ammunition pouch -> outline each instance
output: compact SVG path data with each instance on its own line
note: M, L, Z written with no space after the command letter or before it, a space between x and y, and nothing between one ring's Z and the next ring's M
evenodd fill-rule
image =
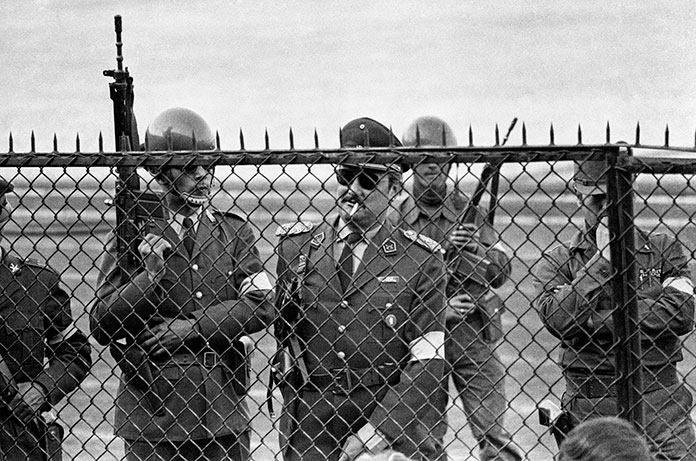
M484 340L490 343L495 342L501 339L503 335L502 322L502 314L504 307L504 303L498 294L492 291L488 290L477 300L477 310L481 317L482 325L481 333Z

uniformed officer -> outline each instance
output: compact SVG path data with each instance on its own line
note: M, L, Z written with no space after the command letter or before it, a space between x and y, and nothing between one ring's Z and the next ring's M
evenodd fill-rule
M49 410L82 382L91 366L91 349L85 334L78 329L73 322L69 296L61 286L58 274L44 264L34 259L22 259L0 248L1 257L0 270L0 284L3 288L0 301L0 412L0 459L15 460L46 460L46 426L40 414ZM10 209L6 195L14 189L12 185L0 177L0 232L10 218Z
M548 331L562 341L560 363L566 385L562 406L570 415L574 425L595 416L617 416L614 329L612 313L616 307L611 302L611 271L606 206L607 178L603 161L588 161L575 165L574 186L585 225L570 241L547 251L533 272L537 298L533 304ZM680 337L692 331L694 326L694 290L683 248L673 237L637 229L635 237L636 249L634 254L639 275L637 297L641 335L645 418L645 434L652 452L659 459L696 460L696 447L690 411L693 405L692 396L677 373L677 363L683 359Z
M124 439L127 460L156 459L247 460L250 448L248 407L245 401L249 367L241 338L264 329L273 319L272 286L261 264L252 229L242 216L216 209L210 205L212 170L196 167L151 169L154 178L164 191L165 219L154 220L138 249L143 260L143 268L128 267L119 261L113 236L109 240L101 263L96 302L91 311L91 328L99 344L109 344L122 369L121 381L116 402L115 433ZM184 108L173 108L157 116L147 129L146 142L151 150L193 150L209 150L216 148L214 134L198 114Z
M446 251L447 263L452 276L447 286L446 333L445 351L446 361L445 375L435 402L443 417L434 432L442 459L446 459L444 440L448 425L446 415L449 392L449 376L451 376L473 433L479 444L481 461L522 459L502 421L508 403L505 394L505 369L495 349L502 335L501 313L504 302L490 289L500 287L510 275L509 256L493 228L486 222L481 208L469 208L469 199L457 188L448 187L449 163L420 163L414 166L413 186L396 205L390 217L392 222L399 223L440 243ZM438 117L426 116L417 119L407 128L402 139L405 146L456 146L456 138L450 126Z
M280 387L285 401L280 423L282 452L285 460L351 460L367 450L389 447L419 460L435 458L435 449L427 434L437 416L429 402L443 374L444 266L439 245L426 237L394 227L387 222L386 211L401 183L401 166L366 164L341 164L336 167L338 216L328 218L318 225L303 222L279 227L278 267L279 318L274 329L282 347L276 367L290 364ZM349 148L362 146L381 147L400 144L387 128L372 119L361 118L349 122L342 130L341 146Z

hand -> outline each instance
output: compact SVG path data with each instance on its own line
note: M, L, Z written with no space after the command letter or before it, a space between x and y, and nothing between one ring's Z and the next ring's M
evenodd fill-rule
M22 422L28 423L34 420L39 415L39 411L46 401L45 391L41 385L32 382L18 383L18 392L10 403L10 407L14 415L18 417Z
M363 443L361 439L355 435L350 435L342 447L342 451L338 461L352 461L356 459L360 454L366 451Z
M459 318L465 318L470 314L476 309L476 305L473 299L470 295L466 294L460 294L452 297L448 300L447 311L453 315Z
M151 358L160 357L172 352L183 345L186 340L193 339L197 334L195 330L193 321L185 319L162 319L162 321L149 328L138 336L138 342Z
M138 247L138 250L143 260L149 278L154 284L161 280L164 273L164 266L165 262L164 253L167 250L171 250L172 246L168 241L161 236L150 233L148 233Z
M473 252L476 252L476 245L475 240L478 227L474 224L470 224L460 224L458 228L452 231L448 236L449 243L454 247L458 249L466 248Z
M603 258L610 260L610 245L609 247L610 236L608 226L608 217L605 216L601 219L596 231L596 240L598 251Z

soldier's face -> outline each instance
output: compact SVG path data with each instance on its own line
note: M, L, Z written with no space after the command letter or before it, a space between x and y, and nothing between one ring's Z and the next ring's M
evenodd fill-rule
M164 172L169 178L170 187L175 188L180 196L198 198L206 201L211 191L211 183L213 170L208 170L200 166L195 166L183 169L177 168L170 168Z
M416 184L424 188L431 187L436 188L445 186L450 169L450 164L444 163L437 164L433 163L423 163L414 166L414 180Z
M607 199L605 194L594 194L590 195L580 195L579 198L581 202L583 216L588 229L592 229L596 227L601 219L606 213Z
M387 173L373 170L350 166L340 166L337 170L338 185L336 190L340 216L348 225L361 231L367 231L378 221L383 220L388 206L396 191L394 187L390 187Z

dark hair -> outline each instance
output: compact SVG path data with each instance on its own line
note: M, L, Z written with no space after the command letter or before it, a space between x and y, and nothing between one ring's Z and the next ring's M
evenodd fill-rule
M584 422L571 431L561 445L557 461L653 461L646 442L631 424L624 420L616 417L598 417Z

